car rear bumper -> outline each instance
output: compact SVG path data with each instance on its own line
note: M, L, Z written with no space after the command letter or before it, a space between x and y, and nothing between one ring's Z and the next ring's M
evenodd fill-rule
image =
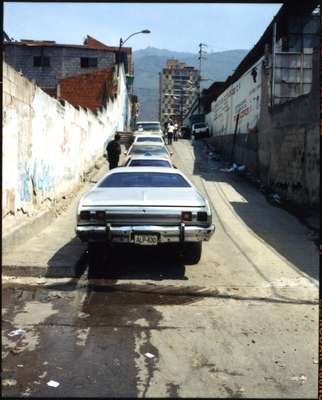
M105 226L77 226L76 231L77 236L84 242L93 241L117 243L134 243L134 238L135 234L141 234L158 235L158 243L208 241L215 231L215 227L213 224L206 227L192 226L187 226L183 223L177 226L156 226L152 225L136 226L126 226L116 227L108 224Z

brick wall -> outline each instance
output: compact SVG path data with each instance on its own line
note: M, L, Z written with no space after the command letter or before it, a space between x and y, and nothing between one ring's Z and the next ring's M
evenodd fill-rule
M107 98L112 96L113 73L113 69L107 69L103 70L97 71L91 73L79 75L80 76L66 78L59 81L59 96L75 106L87 107L93 110L104 105Z
M115 46L108 46L92 37L88 35L87 34L86 45L88 48L101 49L105 49L115 53L117 53L119 49L119 47ZM132 68L132 48L128 47L122 47L121 50L122 52L127 54L128 69L128 73L131 74L133 73Z
M82 48L83 47L43 46L31 46L25 45L5 44L4 58L6 62L29 79L34 81L39 87L51 88L55 87L60 79L67 77L94 71L98 69L104 69L113 67L114 63L114 54L105 50ZM97 68L81 68L80 57L98 57L98 64ZM33 67L33 57L42 55L50 57L50 67Z

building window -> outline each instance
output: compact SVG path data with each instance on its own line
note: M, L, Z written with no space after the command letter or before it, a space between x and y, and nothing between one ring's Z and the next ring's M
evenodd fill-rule
M98 59L96 58L82 57L80 60L80 64L81 68L85 68L96 67L98 66Z
M33 66L36 67L49 67L50 65L50 57L43 56L45 57L38 56L34 56L33 59Z

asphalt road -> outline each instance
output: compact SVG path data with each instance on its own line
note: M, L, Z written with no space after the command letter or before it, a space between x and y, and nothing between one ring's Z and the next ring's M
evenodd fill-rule
M60 260L77 260L79 275L75 278L3 277L2 384L3 396L63 397L146 397L313 398L317 396L318 372L318 250L307 228L285 211L268 204L262 194L249 184L229 173L221 171L219 164L210 160L204 146L198 142L193 146L187 140L173 143L175 162L209 199L214 210L215 233L210 241L204 243L202 259L197 266L185 266L167 248L115 248L102 263L99 276L88 269L86 251L72 238L72 245L68 245L75 220L66 214L61 214L62 224L37 236L40 255L42 242L47 241L49 252L57 252L57 228L62 226L60 235L67 243L61 242ZM25 265L35 246L31 241L15 251L15 264ZM25 332L10 337L11 332L20 328ZM59 387L48 386L49 381L59 382ZM48 267L39 254L39 264Z

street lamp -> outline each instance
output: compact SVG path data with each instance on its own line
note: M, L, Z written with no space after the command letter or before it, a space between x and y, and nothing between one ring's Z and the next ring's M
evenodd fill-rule
M123 41L123 40L121 37L119 42L118 57L118 65L120 64L121 60L121 49L122 47L126 42L129 39L133 36L139 34L147 34L151 33L151 31L147 29L144 29L144 30L137 32L134 33L130 35Z

